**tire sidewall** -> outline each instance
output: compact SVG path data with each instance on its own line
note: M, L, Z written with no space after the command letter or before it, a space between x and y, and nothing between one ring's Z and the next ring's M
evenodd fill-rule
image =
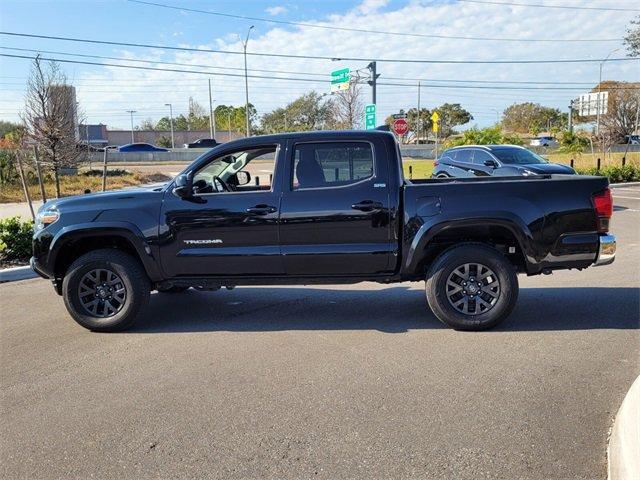
M459 330L481 330L491 328L505 319L511 312L515 306L518 294L518 281L515 269L511 263L501 253L490 247L480 246L465 246L454 248L442 254L433 265L428 274L427 287L427 295L428 303L439 320ZM498 278L500 286L500 294L496 303L489 311L476 315L465 315L454 308L449 301L446 292L446 282L452 272L461 265L466 263L480 263L491 269Z
M63 295L66 306L74 320L86 328L96 331L112 331L124 329L133 322L140 308L140 303L136 297L140 295L139 288L132 279L131 265L126 266L117 259L112 260L106 259L96 259L76 266L72 266L65 276L63 283ZM78 293L79 283L86 273L94 269L110 269L120 277L126 289L126 296L125 303L122 309L112 317L100 318L89 315L81 304Z

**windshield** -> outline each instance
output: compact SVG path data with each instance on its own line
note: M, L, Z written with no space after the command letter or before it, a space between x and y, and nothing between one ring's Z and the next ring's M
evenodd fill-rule
M498 148L491 151L503 164L520 164L522 165L548 163L545 159L534 153L526 149L516 148Z

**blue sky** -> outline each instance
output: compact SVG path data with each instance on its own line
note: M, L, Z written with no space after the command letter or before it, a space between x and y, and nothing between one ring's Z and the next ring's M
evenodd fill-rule
M612 56L624 56L622 42L532 43L432 39L322 30L317 28L284 26L148 6L122 0L102 1L56 1L4 0L0 5L0 25L4 31L174 46L202 47L241 51L236 34L244 35L251 24L255 24L248 51L337 56L449 59L533 59L602 58L616 48L622 48ZM384 0L296 2L268 1L199 1L155 0L170 5L242 15L349 27L450 35L541 39L622 38L634 12L566 10L461 3L457 0L427 1L390 1ZM416 65L385 63L378 66L382 82L386 77L432 79L433 88L421 88L422 106L434 107L446 101L460 103L473 113L475 120L470 124L487 125L510 103L529 100L564 109L572 97L591 88L598 78L598 64L526 65ZM207 76L64 64L64 71L77 88L80 105L90 123L104 122L111 127L128 127L128 109L137 109L136 120L157 119L166 114L164 103L173 103L175 113L186 112L190 95L205 106L208 101ZM338 67L363 68L367 63L250 57L249 68L293 71L302 74L327 74L327 82L318 75L316 83L250 79L251 100L262 114L313 88L322 93L328 91L328 72ZM242 66L242 56L155 50L0 36L0 46L72 53L215 66L220 74ZM0 118L17 121L29 68L29 61L1 58L0 65ZM551 90L539 84L536 90L472 89L460 88L464 80L503 81L558 81L582 83L570 91ZM414 107L417 102L417 86L379 86L379 119L402 108ZM242 104L244 93L242 79L223 75L211 77L216 103ZM604 69L604 79L640 81L640 66L637 62L607 62ZM634 7L635 2L544 1L548 4ZM0 53L34 54L3 49ZM365 100L369 100L369 88L362 88ZM530 3L545 3L541 0L525 0Z

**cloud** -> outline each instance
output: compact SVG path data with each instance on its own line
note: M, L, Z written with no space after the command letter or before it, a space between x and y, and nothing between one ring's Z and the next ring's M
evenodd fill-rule
M288 10L285 6L279 5L281 6L275 6L267 8L265 10L268 14L272 16L276 16L287 12Z
M273 27L265 23L249 42L248 51L342 57L361 57L363 61L343 62L315 59L292 59L249 56L249 69L287 70L299 74L249 73L270 78L249 78L250 100L262 114L284 104L311 89L324 93L329 91L329 72L343 66L364 71L369 59L380 58L446 59L455 60L604 58L612 50L622 46L622 42L582 43L501 42L421 38L327 30L309 27ZM389 77L432 79L421 84L421 105L430 108L446 102L459 103L472 112L478 125L488 125L495 121L496 114L514 102L531 101L566 110L570 99L589 89L598 80L598 64L478 65L411 64L379 62L378 113L380 122L389 113L417 106L417 80L409 86L383 85L398 82ZM317 20L317 24L352 28L463 36L533 38L621 38L633 16L618 12L594 12L579 10L513 8L496 5L461 3L456 1L426 2L411 0L398 6L381 1L365 1L352 10L336 13ZM93 69L77 67L78 99L91 121L102 121L114 127L128 127L127 109L138 110L140 118L159 118L167 113L163 103L172 103L175 114L187 112L189 95L206 107L208 103L207 76L180 73L141 71L110 68ZM226 55L203 52L137 51L129 57L240 69L236 70L211 70L225 75L210 75L215 103L242 105L244 101L244 79L230 74L243 74L242 55ZM554 90L552 84L534 90L482 89L461 88L459 82L464 80L553 81L588 83L573 90ZM603 79L638 80L638 62L609 62L603 66ZM214 39L207 45L189 45L189 36L183 35L180 44L241 52L243 48L236 35ZM275 77L302 78L304 73L320 73L315 82L283 81ZM371 89L365 84L362 95L367 102L370 98ZM121 52L114 52L112 56L123 56ZM62 65L68 72L72 67Z
M356 7L356 11L361 14L368 15L377 12L381 8L386 6L389 2L389 0L364 0L361 4Z

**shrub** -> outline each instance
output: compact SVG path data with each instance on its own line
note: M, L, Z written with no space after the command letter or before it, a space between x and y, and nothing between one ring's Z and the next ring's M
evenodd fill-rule
M465 131L461 137L454 138L445 142L445 148L463 145L475 145L498 144L511 144L522 145L522 139L515 135L503 134L502 130L498 127L491 127L480 129L474 127Z
M558 150L559 152L566 153L572 153L577 154L581 153L588 148L590 144L589 139L583 136L578 135L567 130L562 132L559 139L560 148Z
M634 181L640 181L640 166L629 164L624 166L607 166L602 168L598 171L595 167L589 168L576 168L576 173L583 175L589 175L604 176L608 177L611 183L629 182Z
M28 260L31 255L32 249L33 222L29 221L23 221L18 217L11 217L13 218L0 219L0 260Z
M16 158L17 153L12 150L1 149L0 152L0 185L5 185L17 183L19 179L18 172L16 166Z
M127 170L121 169L107 169L107 177L116 177L128 175L131 173ZM90 169L81 174L87 177L91 176L102 177L103 173L103 169Z

